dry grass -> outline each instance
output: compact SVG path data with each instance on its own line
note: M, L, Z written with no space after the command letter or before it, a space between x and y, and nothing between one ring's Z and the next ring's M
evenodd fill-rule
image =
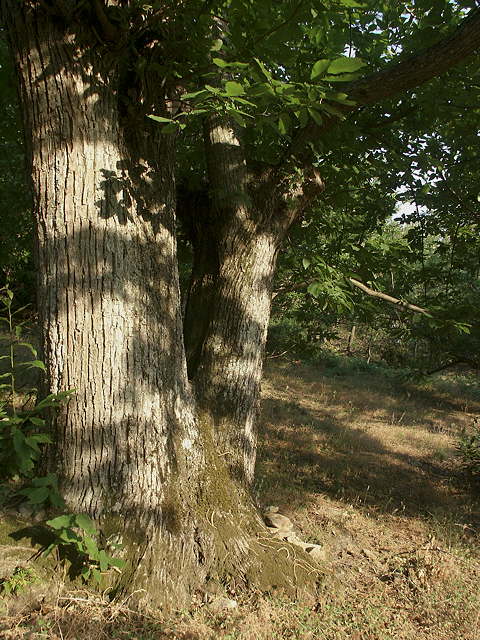
M37 594L17 597L0 624L0 635L6 639L46 638L66 640L106 639L167 640L277 640L480 640L480 614L478 533L480 525L480 505L459 483L452 441L462 426L469 425L480 407L476 399L445 384L429 389L396 383L378 374L350 373L334 377L312 366L276 363L266 374L257 493L262 504L277 504L294 520L303 539L324 544L327 551L326 574L317 603L307 606L284 600L279 596L251 593L238 597L239 607L220 614L204 603L168 619L139 617L128 609L128 602L114 603L85 592L67 593L36 585Z

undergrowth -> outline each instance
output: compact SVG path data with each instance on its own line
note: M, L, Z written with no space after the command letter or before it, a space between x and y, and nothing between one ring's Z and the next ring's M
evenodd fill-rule
M6 354L0 355L0 359L7 362L7 370L0 375L0 495L3 505L23 503L32 509L32 513L65 512L66 508L58 486L56 473L38 474L38 464L44 452L43 446L53 444L47 421L47 412L55 410L69 399L74 390L63 391L40 398L36 388L21 389L27 400L19 409L18 404L17 376L19 370L31 368L45 370L44 364L38 357L37 349L23 337L27 321L18 319L26 307L14 308L14 294L7 286L0 290L0 303L3 308L0 316L3 326L2 341L6 343ZM12 533L12 539L31 538L33 542L41 541L41 547L36 556L46 557L55 550L60 561L68 560L70 577L80 576L87 583L91 578L100 583L101 574L113 569L120 570L125 563L111 554L120 547L110 541L106 547L100 544L100 535L90 518L84 514L64 513L39 525L33 535L29 528ZM12 575L0 578L3 591L7 594L16 593L23 578L31 569L16 567ZM23 360L16 357L19 351L28 351L33 359Z

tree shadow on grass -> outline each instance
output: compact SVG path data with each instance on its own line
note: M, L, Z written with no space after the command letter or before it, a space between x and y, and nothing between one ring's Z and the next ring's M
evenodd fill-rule
M263 401L258 472L260 490L266 501L295 508L309 503L314 496L323 495L352 504L366 510L392 514L400 512L407 517L455 515L461 522L463 510L470 523L472 518L458 492L451 491L454 481L451 465L432 456L438 438L438 447L445 446L445 431L432 429L425 417L438 408L438 397L422 395L421 404L400 402L415 417L399 424L390 424L384 419L405 393L400 389L397 396L380 379L360 380L354 376L342 381L340 392L336 381L325 379L317 372L317 384L312 380L312 369L297 368L275 373ZM373 408L382 414L376 418L376 428L370 429ZM416 438L427 439L427 449L415 445ZM351 413L346 406L346 396L353 400ZM408 447L402 447L401 438L407 439ZM361 400L370 394L367 404ZM446 411L442 420L450 418Z

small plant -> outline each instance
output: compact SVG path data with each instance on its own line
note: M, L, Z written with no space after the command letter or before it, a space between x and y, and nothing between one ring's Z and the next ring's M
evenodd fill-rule
M455 446L459 457L460 457L463 469L476 481L480 481L480 417L474 418L473 427L468 430L463 428Z
M125 562L108 554L107 550L111 552L119 549L121 545L107 540L106 548L99 547L97 540L99 535L92 521L87 515L81 514L76 515L66 514L45 522L53 536L52 542L42 552L45 557L57 548L63 556L69 559L71 563L70 573L72 577L81 576L85 583L92 578L100 583L101 573L112 569L119 570L125 566Z
M26 503L34 508L45 507L63 508L65 504L59 492L57 476L53 472L43 476L35 476L35 466L42 453L41 446L52 442L49 434L45 432L46 422L41 413L48 409L55 409L67 401L73 391L67 391L49 395L35 403L33 407L20 410L16 407L17 399L16 370L20 367L32 367L44 370L44 363L38 359L36 348L22 338L25 322L17 322L18 314L26 308L13 310L13 292L7 287L0 290L0 301L4 313L0 318L7 328L8 353L0 358L8 362L8 370L0 375L0 429L0 480L8 481L14 478L24 480L26 484L15 494L25 498ZM50 540L41 553L47 555L57 548L61 559L69 559L71 577L80 576L86 581L92 578L99 582L102 572L123 567L125 562L106 553L119 548L118 544L110 543L103 548L97 543L98 534L90 518L86 515L64 514L46 522L45 528ZM4 583L3 589L17 590L23 575L22 570ZM18 362L16 355L19 348L28 349L34 359ZM8 494L8 486L3 499ZM33 395L37 390L31 388Z
M29 568L17 566L10 577L1 579L0 582L0 593L7 595L15 595L21 592L28 586L40 580L33 570Z
M50 473L43 477L33 477L30 485L18 491L17 494L25 496L27 498L26 502L29 506L36 507L40 505L60 508L64 507L64 502L59 492L58 485L58 480L56 474Z
M6 480L18 476L26 478L32 478L35 465L41 454L41 445L51 443L51 438L45 431L46 421L41 415L46 409L57 408L67 400L73 391L67 391L48 395L30 408L17 410L17 395L16 372L19 367L34 368L45 370L43 362L39 360L35 346L22 338L26 321L17 321L17 317L26 307L13 310L13 293L7 286L0 290L0 303L3 307L3 313L0 317L0 321L6 326L7 336L1 338L8 343L7 354L0 356L0 361L7 360L8 370L0 375L0 480ZM27 349L34 358L26 361L18 361L17 352L20 348ZM46 494L46 488L51 482L51 478L44 480L42 491L37 491L37 495ZM36 389L30 389L30 394L35 394ZM37 484L36 489L42 488Z

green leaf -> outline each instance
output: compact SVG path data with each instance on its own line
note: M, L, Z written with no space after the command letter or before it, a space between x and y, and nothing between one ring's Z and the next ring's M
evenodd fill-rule
M52 543L48 545L42 553L43 558L44 557L48 557L52 551L56 548L57 544L56 543Z
M316 110L312 108L308 108L308 112L311 117L317 125L321 126L323 123L323 119L319 112Z
M236 111L234 110L227 110L227 112L240 126L245 127L246 125L246 121L244 117Z
M93 538L87 535L85 535L83 539L86 551L88 555L91 560L98 561L99 554L99 550L97 545Z
M79 514L75 516L75 526L79 527L88 533L94 535L97 533L93 522L89 516L85 514Z
M365 4L358 2L355 0L338 0L339 3L344 6L352 8L365 8L366 6Z
M32 480L33 485L37 487L47 486L56 487L57 485L57 479L55 473L50 473L43 477L37 477Z
M172 123L166 125L161 129L161 133L163 134L167 134L176 133L179 129L178 124L174 122L170 122Z
M108 560L110 565L121 569L125 567L126 563L123 559L114 557L108 556Z
M208 96L210 92L204 89L202 89L197 91L183 94L181 97L182 100L187 100L196 98L200 96Z
M80 552L82 549L82 537L76 533L73 529L69 528L62 528L58 534L59 539L68 544L73 544Z
M359 78L361 74L355 73L345 73L347 74L335 75L328 75L324 77L324 80L330 82L348 82L353 81Z
M108 569L109 565L109 559L106 553L102 548L98 553L98 559L101 571L105 571Z
M99 570L95 568L92 568L91 571L93 577L97 583L100 583L101 579L101 574Z
M33 505L40 504L44 502L48 499L50 491L48 487L40 487L36 488L24 489L18 492L22 495L25 495L28 499L29 504Z
M210 50L213 51L218 51L222 48L223 44L223 41L220 39L216 39L213 43Z
M32 440L33 442L37 442L40 444L48 444L52 442L52 440L48 434L44 433L34 433L33 435L29 436L28 436L27 440Z
M36 426L45 426L45 420L37 417L32 416L28 418L30 422Z
M294 112L297 117L299 121L300 127L303 128L308 124L309 119L308 115L309 115L307 109L301 109L301 110Z
M328 69L328 73L331 74L352 73L367 65L364 61L358 58L341 57L336 59L329 64Z
M321 59L314 64L312 68L311 75L311 81L325 74L328 68L331 63L331 61L327 59Z
M267 79L267 80L271 82L273 78L269 71L267 70L265 66L258 58L254 58L255 62L257 63L261 70L263 74Z
M310 266L311 262L311 260L307 258L303 258L302 260L302 264L304 268L305 269L306 269Z
M318 282L313 282L308 286L307 291L308 293L314 297L318 297L322 292L322 287L320 283Z
M148 115L149 118L155 121L162 123L170 123L172 122L172 118L168 118L160 116L152 115Z
M281 113L279 117L278 124L278 128L279 132L283 135L287 134L291 126L291 120L289 114L285 113Z
M237 96L244 95L245 91L243 87L240 83L233 81L228 81L225 85L225 89L228 96Z
M45 364L40 360L32 360L34 361L22 362L21 364L22 366L26 366L29 368L36 368L40 369L44 371L46 370Z
M230 68L247 69L250 65L247 63L240 62L238 61L234 61L236 62L232 62L228 63L228 67Z
M342 120L345 119L345 115L340 111L331 105L325 102L321 103L320 108L328 113L337 117Z
M74 526L73 523L75 516L68 514L64 514L46 522L46 524L56 530L58 530L69 527Z
M352 106L356 105L356 102L348 99L348 94L339 92L330 92L326 95L328 100L332 100L341 104L347 105L348 106Z
M84 581L88 581L90 577L91 571L90 567L86 566L85 566L83 567L82 568L80 574Z
M14 345L17 347L24 347L29 349L32 354L36 359L37 355L37 350L29 343L25 342L21 342Z
M223 60L224 59L218 58L213 58L212 61L217 67L224 68L228 66L228 63Z
M206 90L215 95L220 95L221 93L220 89L211 85L207 84L206 83L205 88Z

